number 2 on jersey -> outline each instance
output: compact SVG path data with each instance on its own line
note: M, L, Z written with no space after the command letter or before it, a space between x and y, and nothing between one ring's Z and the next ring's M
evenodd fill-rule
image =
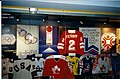
M75 41L73 40L69 40L69 46L68 50L75 50L75 46L74 48L75 45Z

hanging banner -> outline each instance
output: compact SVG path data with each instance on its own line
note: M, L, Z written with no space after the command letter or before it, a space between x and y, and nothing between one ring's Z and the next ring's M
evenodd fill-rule
M39 27L37 26L23 25L17 25L17 55L28 55L35 54L39 53L38 48L39 50Z
M116 38L115 32L116 34L115 29L116 28L102 28L101 39L101 52L103 53L116 52L115 42Z
M40 52L39 53L47 54L50 53L48 54L54 53L58 53L57 50L58 52L57 47L57 45L56 47L58 40L58 36L59 30L58 32L58 27L52 26L40 26L39 31L39 36L40 34L39 38L39 42L40 40L39 45L39 50Z
M2 24L2 33L1 38L2 50L16 50L16 25Z
M46 26L46 45L52 45L53 43L53 26Z
M116 52L120 54L120 28L116 28Z
M101 53L100 50L100 38L101 32L100 28L79 28L79 32L80 31L83 33L84 37L84 46L85 44L84 52L86 53L90 53L96 55Z

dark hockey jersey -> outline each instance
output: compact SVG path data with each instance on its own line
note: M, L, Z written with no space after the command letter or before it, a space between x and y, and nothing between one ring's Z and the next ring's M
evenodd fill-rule
M90 57L85 57L83 58L82 59L81 65L82 69L82 74L87 74L85 73L89 74L93 74L92 73L93 66L94 58Z

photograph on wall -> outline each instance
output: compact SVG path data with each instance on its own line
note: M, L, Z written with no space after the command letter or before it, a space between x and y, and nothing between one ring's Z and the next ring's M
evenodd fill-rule
M79 31L83 33L84 39L84 52L86 53L90 53L94 55L100 54L101 53L100 50L100 38L101 32L100 28L89 28L85 27L87 28L81 28L80 26Z
M2 50L14 50L12 51L16 50L16 40L17 42L16 35L16 25L4 24L2 24L2 28L1 39Z
M120 28L116 28L116 52L120 54Z
M52 53L57 54L58 52L58 50L56 45L57 45L59 34L59 30L58 32L59 28L60 27L54 26L40 26L39 29L39 53L46 54L54 54Z
M102 33L101 34L101 53L107 53L112 52L116 52L116 47L115 43L116 39L116 32L115 28L101 28Z
M39 49L38 51L39 47L39 27L38 26L24 25L17 25L17 55L28 55L35 54L39 53Z

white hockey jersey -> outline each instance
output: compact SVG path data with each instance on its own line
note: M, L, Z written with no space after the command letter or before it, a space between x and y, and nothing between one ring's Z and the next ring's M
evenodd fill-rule
M14 63L13 67L14 65L13 69L14 67L13 72L13 79L32 79L31 72L31 70L32 66L31 68L32 63L31 60L27 59L21 59L23 60L18 60L14 61Z
M107 72L112 71L111 61L110 61L109 57L103 57L105 58L100 57L98 58L96 58L94 64L93 69L92 73L93 71L93 74L102 73L109 73Z
M8 62L7 72L9 73L13 73L13 63L12 62Z
M2 79L8 79L8 68L9 64L8 66L9 60L9 58L4 58L6 59L2 59Z
M40 58L39 60L39 58L35 58L35 61L32 62L32 72L36 71L37 74L34 76L40 76L38 77L42 76L43 69L45 60L44 58Z

